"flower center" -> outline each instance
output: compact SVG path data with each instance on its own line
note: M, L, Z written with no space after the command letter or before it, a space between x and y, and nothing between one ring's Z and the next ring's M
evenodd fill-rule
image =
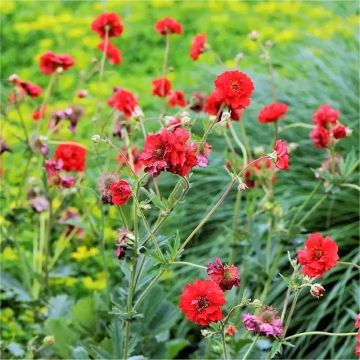
M318 250L314 251L313 255L313 259L318 260L322 257L323 253L323 251L321 250L316 249Z
M232 91L237 92L238 92L239 88L239 83L236 81L230 81L230 86L232 90Z
M203 297L198 297L197 300L196 307L197 311L201 312L209 306L209 302L207 298Z
M155 151L155 155L156 159L162 159L164 155L164 150L161 148L160 148Z

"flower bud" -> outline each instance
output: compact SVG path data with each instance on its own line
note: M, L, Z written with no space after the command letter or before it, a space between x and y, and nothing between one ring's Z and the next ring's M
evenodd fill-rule
M259 34L256 30L252 30L248 35L248 38L251 40L255 41L259 39Z
M58 66L56 70L57 74L62 74L64 70L60 65L59 68Z
M268 40L265 42L265 46L269 48L273 47L274 44L272 40Z
M44 336L43 343L44 345L49 346L54 344L55 342L55 337L53 336L46 336L45 338Z
M325 288L320 284L316 283L312 285L310 289L310 294L314 297L318 297L316 298L322 297L325 291Z
M91 140L95 143L99 143L101 139L100 135L96 134L92 136Z
M237 330L235 326L233 325L229 325L226 329L226 335L230 336L234 336Z
M261 307L263 306L262 302L258 299L254 299L251 303L252 306L255 307Z

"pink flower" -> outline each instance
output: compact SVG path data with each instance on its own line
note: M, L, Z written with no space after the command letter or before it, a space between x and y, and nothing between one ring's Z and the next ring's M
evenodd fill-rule
M233 286L238 287L240 286L240 276L238 268L233 265L223 265L220 258L216 258L213 262L208 264L207 269L207 273L211 278L214 281L219 285L222 290L230 290Z
M275 164L278 168L282 170L286 170L288 169L289 159L287 147L287 143L285 141L281 140L276 140L274 148L274 151L276 151L277 156Z

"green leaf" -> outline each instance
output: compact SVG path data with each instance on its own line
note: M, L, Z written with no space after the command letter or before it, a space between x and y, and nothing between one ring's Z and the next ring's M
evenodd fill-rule
M180 351L190 344L190 343L188 340L184 339L173 339L175 340L171 340L166 343L166 359L173 359L177 356Z
M71 311L73 319L74 325L83 331L92 334L96 333L96 328L97 320L95 302L93 297L88 297L80 300L74 305Z
M274 341L272 345L272 346L270 354L271 359L272 358L278 354L281 354L282 350L282 342L280 341Z

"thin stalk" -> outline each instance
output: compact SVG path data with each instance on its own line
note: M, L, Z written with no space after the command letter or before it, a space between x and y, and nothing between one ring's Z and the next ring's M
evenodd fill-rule
M350 333L333 333L321 331L312 331L310 332L298 333L285 338L283 339L286 341L290 340L291 339L300 337L305 336L313 335L326 336L341 336L339 337L348 336L355 336L359 333L354 332Z
M259 337L259 335L257 335L254 339L247 351L242 359L242 360L246 360L250 354L256 343Z
M287 290L284 302L284 305L282 311L281 318L281 322L283 322L286 312L289 300L291 289L292 288L288 287Z
M250 160L251 158L251 152L250 143L247 134L245 126L243 122L244 121L239 121L239 125L241 134L244 141L244 145L246 149L247 153L249 157Z
M360 270L360 266L356 264L351 262L347 262L339 261L338 264L348 266L354 267L358 269L359 270Z
M240 148L242 152L243 156L243 166L246 166L248 160L247 159L247 152L245 147L238 137L232 125L231 121L229 121L229 127L232 135L235 141Z
M19 185L18 189L18 193L16 198L16 202L15 208L17 208L21 197L22 191L25 187L24 185L26 180L28 177L28 173L29 169L33 154L33 152L31 151L27 160L23 174L20 185Z
M238 220L240 213L242 194L242 192L238 191L236 197L233 220L232 231L232 245L231 254L229 259L229 263L232 264L234 263L235 259L237 240Z
M228 355L226 343L225 334L225 326L223 323L221 331L221 336L223 352L223 357L224 359L228 359Z
M105 274L106 286L107 304L110 309L111 301L110 280L106 256L106 249L104 233L105 223L104 225L105 220L104 211L104 206L101 200L100 199L101 219L101 224L99 238L101 246L101 255L102 257L104 270Z
M46 293L48 292L48 288L49 268L49 260L50 250L51 236L52 222L53 218L52 201L51 196L49 196L49 205L48 214L47 229L46 233L45 252L45 261L44 265L45 279L45 289Z
M287 331L290 324L291 319L293 315L297 302L300 292L300 290L295 293L295 296L293 300L292 305L290 309L289 315L288 315L285 327L284 326L283 339L285 336Z
M123 226L127 229L129 229L129 226L126 219L125 215L121 206L117 206L117 208L119 212L121 219L123 223Z
M309 124L303 123L294 123L289 125L288 125L281 128L279 132L282 132L286 130L298 127L301 128L312 129L313 127L314 126Z
M15 101L15 107L20 120L21 126L23 129L24 134L28 149L31 151L32 151L30 147L30 142L28 133L27 129L25 125L24 119L20 110L20 109L19 105L17 101Z
M167 67L168 59L170 44L169 35L166 35L165 38L165 43L164 58L163 63L162 76L165 78L167 74Z
M312 214L322 203L326 198L327 198L328 194L324 194L318 201L306 214L300 221L298 224L298 226L301 226Z
M266 272L269 272L270 267L271 255L272 236L273 230L273 220L271 216L269 223L268 236L267 235L266 246Z
M172 262L172 264L177 265L184 265L193 267L202 269L206 269L206 267L201 265L198 265L193 263L182 261L174 261L176 262Z

